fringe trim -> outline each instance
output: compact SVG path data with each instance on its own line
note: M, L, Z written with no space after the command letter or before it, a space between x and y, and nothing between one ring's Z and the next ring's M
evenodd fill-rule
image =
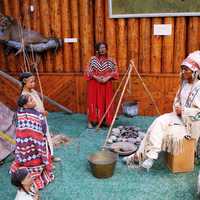
M183 138L177 138L170 136L172 135L167 135L169 136L166 136L164 140L163 139L162 148L161 146L162 151L165 151L172 154L173 155L177 155L182 153L183 151Z

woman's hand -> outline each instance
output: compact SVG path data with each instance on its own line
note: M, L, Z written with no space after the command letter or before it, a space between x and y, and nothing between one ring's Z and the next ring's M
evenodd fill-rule
M42 113L43 115L47 117L48 115L48 111L44 110Z
M109 81L112 77L113 76L106 76L108 77L101 76L97 76L95 75L92 77L100 83L105 83Z
M181 116L182 111L181 107L177 107L179 106L175 107L176 114L179 116Z
M34 196L34 200L40 200L40 195L38 190L37 192Z
M113 76L108 76L104 78L104 83L108 82L112 77Z
M101 83L105 83L109 81L112 77L111 76L103 77L102 75L101 79Z
M102 82L102 81L101 77L94 75L93 74L93 78L100 83Z

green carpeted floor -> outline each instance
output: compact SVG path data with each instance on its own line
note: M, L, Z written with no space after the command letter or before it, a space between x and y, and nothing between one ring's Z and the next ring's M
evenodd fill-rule
M51 113L48 118L50 127L54 132L62 132L69 136L73 137L71 144L55 150L55 155L62 158L62 163L56 163L55 175L56 180L41 191L42 200L116 200L190 200L197 199L196 192L196 183L199 167L200 166L196 166L194 172L181 174L172 174L166 167L162 158L157 161L150 172L148 173L142 170L134 170L128 169L122 162L120 157L115 170L114 176L108 179L98 179L92 176L87 160L87 156L98 151L103 143L108 129L103 129L97 133L94 130L86 129L86 116L77 114L71 115L66 115L62 113ZM11 158L8 158L3 166L0 167L0 200L13 200L17 189L10 185L10 179L8 174ZM135 125L145 130L153 120L153 117L143 117L127 118L120 116L115 125Z

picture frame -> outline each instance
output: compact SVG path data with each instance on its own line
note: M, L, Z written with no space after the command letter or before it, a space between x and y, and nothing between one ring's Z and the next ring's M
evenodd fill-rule
M200 1L198 0L108 0L109 8L109 17L112 18L127 18L152 17L183 16L200 16Z

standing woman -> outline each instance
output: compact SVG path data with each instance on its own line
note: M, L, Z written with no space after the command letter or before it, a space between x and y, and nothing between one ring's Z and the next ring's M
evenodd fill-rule
M47 122L46 117L48 114L48 113L45 109L42 101L40 97L35 89L35 84L36 84L35 80L35 76L30 72L25 72L21 74L20 75L19 79L22 84L21 94L26 95L30 95L36 103L36 105L35 110L36 110L41 113L45 116L45 120L47 125L47 130L46 134L47 134L48 145L50 149L51 156L52 156L54 161L58 161L61 159L57 157L53 157L53 144L51 136L49 132L48 126Z
M88 87L87 90L87 104L88 124L88 128L93 128L93 125L98 123L101 119L110 103L113 96L112 80L114 79L118 79L118 75L116 63L115 61L107 56L107 44L103 42L96 44L96 56L91 57L88 67L87 74ZM113 118L113 105L112 105L109 110L106 116L105 123L108 127L111 123Z

